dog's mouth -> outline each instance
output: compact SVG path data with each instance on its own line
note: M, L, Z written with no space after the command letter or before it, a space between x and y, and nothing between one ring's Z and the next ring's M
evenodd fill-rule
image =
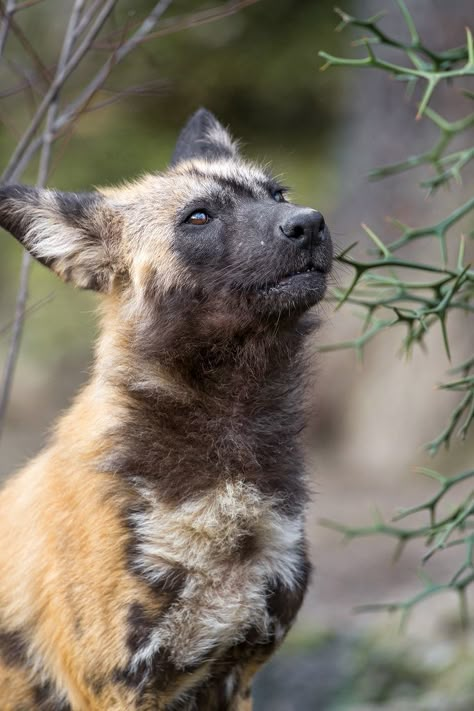
M297 270L285 273L273 280L269 280L258 288L258 292L268 293L272 293L298 290L308 288L312 288L316 282L320 282L326 279L327 271L310 262L309 264Z

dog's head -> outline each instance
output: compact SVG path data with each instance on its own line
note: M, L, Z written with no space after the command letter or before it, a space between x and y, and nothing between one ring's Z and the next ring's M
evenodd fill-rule
M190 321L195 332L207 337L251 328L290 323L323 297L332 258L331 238L321 213L311 208L297 206L287 199L286 190L267 171L241 159L236 144L223 126L208 111L201 109L190 120L181 133L170 166L166 172L146 176L125 186L83 194L66 193L17 185L0 188L0 225L12 233L33 256L64 279L84 288L111 294L120 305L123 317L144 324L152 317L170 330L177 322Z

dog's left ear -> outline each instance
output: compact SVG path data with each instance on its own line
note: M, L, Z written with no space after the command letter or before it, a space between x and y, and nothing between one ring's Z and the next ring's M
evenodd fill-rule
M108 202L107 198L99 192L83 193L68 193L19 185L0 186L0 225L15 237L35 259L52 270L65 281L70 281L82 288L105 292L110 291L115 273L118 267L116 256L117 243L120 239L121 218Z
M173 166L182 161L197 158L211 160L233 158L238 154L238 146L230 134L211 112L202 107L191 117L183 129L178 139L171 161L170 165Z

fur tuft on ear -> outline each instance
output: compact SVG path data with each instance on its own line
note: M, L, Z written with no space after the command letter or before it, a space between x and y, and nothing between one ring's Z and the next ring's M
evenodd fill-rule
M40 262L54 271L65 281L71 281L78 287L106 292L110 290L116 265L113 260L114 243L119 235L119 219L107 202L105 197L99 193L68 193L20 185L0 186L0 226L8 231Z
M180 162L194 158L201 158L211 160L223 158L234 158L238 153L238 146L230 134L211 112L201 107L189 120L183 129L178 139L171 161L170 166L174 166Z

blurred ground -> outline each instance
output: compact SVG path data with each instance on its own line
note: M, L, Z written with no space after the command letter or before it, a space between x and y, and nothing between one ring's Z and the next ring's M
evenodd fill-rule
M353 608L360 604L404 599L422 586L416 575L421 551L410 546L396 565L391 560L393 542L371 539L340 546L340 536L318 524L321 517L356 525L369 523L375 504L388 517L400 506L413 505L433 492L432 484L414 475L414 466L430 464L446 474L473 465L473 439L431 462L423 450L424 443L439 433L454 401L433 389L449 367L438 333L430 339L427 353L415 353L409 364L399 359L399 335L395 333L372 344L360 368L351 352L314 356L317 363L306 442L314 495L308 518L308 530L316 572L297 626L281 653L262 673L257 690L257 711L373 711L471 711L474 707L473 640L459 634L456 599L437 597L417 609L404 635L399 635L396 621L381 615L354 615ZM63 189L83 189L163 167L172 152L172 143L186 115L200 104L208 105L242 138L248 155L271 160L275 168L295 190L297 201L317 207L324 213L340 248L362 237L361 220L387 235L386 215L393 215L414 226L430 223L468 194L474 174L467 175L465 186L428 203L415 187L416 174L370 184L365 177L370 169L432 145L430 127L414 120L414 107L405 100L403 86L371 74L319 72L318 50L351 52L350 38L333 34L332 2L262 2L252 9L211 27L194 29L147 48L120 83L145 74L164 81L157 95L129 101L90 115L80 124L50 182ZM0 478L22 464L40 448L54 420L86 378L96 329L94 297L60 285L44 268L34 266L30 303L51 299L29 316L5 434L0 447ZM421 32L439 47L460 45L473 8L469 0L453 0L450 4L429 0L410 2ZM5 357L6 335L1 329L11 317L21 252L9 237L0 234L0 358ZM327 304L318 343L334 342L358 332L359 323L348 310L335 314ZM452 321L449 327L456 362L472 347L473 324ZM387 27L401 28L395 3L363 1L351 4L363 17L388 8ZM428 570L434 578L445 579L454 567L451 552L435 557ZM440 94L434 107L454 119L460 107ZM0 136L0 159L5 162L14 137L6 129ZM60 25L62 4L49 2L57 11L49 31ZM343 282L349 275L337 270L334 279ZM186 9L194 3L180 2L177 9Z
M337 633L325 631L309 640L293 638L259 676L255 692L256 709L260 711L427 711L473 711L474 681L472 673L473 655L460 650L457 642L446 640L433 644L410 643L394 636L377 637L372 634Z

